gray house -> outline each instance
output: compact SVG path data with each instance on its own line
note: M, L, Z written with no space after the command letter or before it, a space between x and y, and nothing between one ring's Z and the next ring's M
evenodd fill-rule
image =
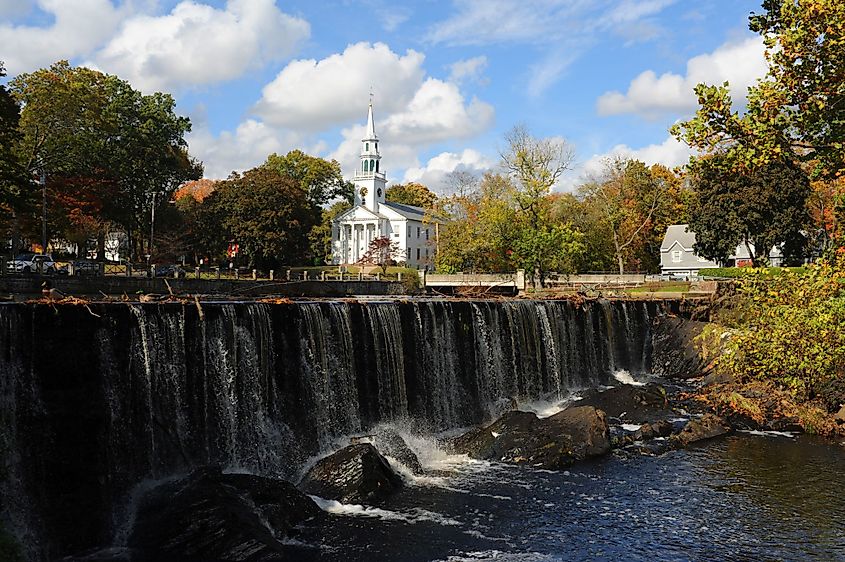
M695 233L689 230L688 224L668 225L661 247L661 273L665 275L684 276L697 276L702 269L721 267L721 265L717 263L696 255L693 248L696 240ZM751 260L748 250L744 245L740 243L724 265L728 267L750 265ZM773 247L769 255L769 261L772 266L780 266L783 261L783 255L779 248Z
M661 247L661 273L665 275L686 276L697 276L700 269L720 267L717 263L696 255L693 249L696 240L695 233L690 231L687 224L668 225Z

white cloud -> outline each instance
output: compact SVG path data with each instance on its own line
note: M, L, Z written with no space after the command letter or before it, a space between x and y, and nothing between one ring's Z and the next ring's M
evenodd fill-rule
M647 165L660 164L672 168L686 164L693 153L689 146L679 141L672 136L668 136L663 142L649 145L635 149L623 144L618 144L605 153L595 154L579 165L559 184L559 188L564 191L572 191L581 183L602 173L605 162L610 158L618 157L629 158L642 161Z
M468 82L483 82L483 73L488 64L487 57L482 55L468 59L458 61L450 65L450 74L449 81L457 83Z
M696 56L688 61L685 75L666 73L659 76L652 70L644 71L631 82L626 93L615 91L604 93L597 101L597 110L601 116L632 113L651 119L666 113L682 113L694 110L698 104L693 89L698 83L719 84L729 80L732 97L741 103L745 98L747 87L766 74L766 63L763 55L764 49L761 38L754 37L738 42L726 43L711 53Z
M291 132L277 131L256 120L248 119L239 125L234 132L225 131L216 136L212 134L204 123L195 124L193 132L187 136L191 155L204 162L204 177L214 179L224 179L233 171L242 171L261 164L271 152L285 153L297 146L301 139Z
M298 45L309 36L310 28L306 21L286 15L277 8L274 0L229 0L223 10L189 0L177 4L169 14L161 16L138 15L126 21L116 36L103 48L93 56L90 65L119 75L144 91L177 89L181 87L215 83L237 78L246 71L290 56Z
M591 45L609 33L625 37L628 43L653 39L662 33L662 29L650 19L677 0L539 0L454 0L455 11L452 16L436 24L429 30L427 38L430 42L452 45L480 45L513 43L533 46L544 53L540 61L529 69L529 95L538 96L557 81L571 63Z
M40 9L54 18L52 25L45 27L0 23L0 55L5 61L7 70L10 75L33 71L41 67L47 66L61 59L69 59L87 55L111 36L128 13L128 4L118 8L109 0L78 0L71 2L64 0L38 0L37 4ZM17 3L2 0L5 11Z
M470 149L464 149L460 154L452 152L443 152L430 159L424 166L408 168L405 172L403 182L418 182L439 193L444 193L449 189L448 178L449 174L456 171L464 171L479 175L493 168L495 163L476 150Z
M349 46L341 53L334 54L322 60L297 60L288 64L271 83L264 87L262 96L254 111L270 124L312 131L322 130L330 126L353 122L365 111L371 87L375 95L375 104L380 112L393 112L405 106L422 83L425 73L422 66L425 56L410 49L404 56L393 52L383 43L358 43Z
M0 17L8 18L21 16L26 14L31 11L35 0L0 0Z
M380 149L386 169L402 169L419 166L417 155L420 150L436 143L472 137L488 129L493 124L494 110L492 106L473 97L467 104L457 85L428 77L405 107L376 122L376 130L381 140ZM330 156L340 162L345 171L356 168L361 146L361 140L365 132L363 123L342 130L343 141ZM359 109L359 120L365 115Z

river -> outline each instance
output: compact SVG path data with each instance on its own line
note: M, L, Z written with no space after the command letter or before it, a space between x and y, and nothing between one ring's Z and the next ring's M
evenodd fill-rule
M667 561L752 561L845 560L845 449L804 435L796 438L740 434L658 457L614 455L599 461L580 464L564 472L549 472L433 454L421 456L431 468L452 469L450 477L417 479L380 508L363 508L322 501L323 508L338 515L322 537L311 537L311 548L303 551L302 560L387 561L554 561L587 560Z

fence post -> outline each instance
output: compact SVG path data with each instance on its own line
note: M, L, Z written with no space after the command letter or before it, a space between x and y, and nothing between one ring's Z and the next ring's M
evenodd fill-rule
M200 268L198 265L196 268L195 266L195 271L196 279L200 279L201 277Z
M403 275L401 271L399 272L397 272L398 281L402 282Z
M420 278L420 284L423 289L426 287L427 279L427 269L425 269L421 271Z
M377 270L376 275L376 281L380 281L381 280L380 278L381 272L378 272Z
M221 277L220 267L218 265L216 268L216 279L219 281Z
M303 273L303 280L306 281L308 280L308 270L304 270Z
M274 270L270 269L272 270L269 270L269 280L272 281L274 280Z
M358 276L358 281L362 281L363 279L363 272L361 271L359 271Z
M258 270L254 269L252 271L252 278L253 280L257 280L257 271Z
M321 280L324 281L326 280L326 272L324 269L321 273Z
M235 268L234 271L234 278L237 280L239 280L239 269Z
M288 269L286 271L286 280L289 281L291 280L291 271L292 270Z

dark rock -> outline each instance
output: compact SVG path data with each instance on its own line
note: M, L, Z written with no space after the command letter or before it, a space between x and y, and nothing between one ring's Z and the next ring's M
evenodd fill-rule
M667 420L660 420L651 424L651 429L655 437L666 437L670 436L673 432L674 428L673 423Z
M692 420L678 433L672 436L671 439L676 445L683 447L687 446L692 443L732 433L732 429L725 420L712 414L706 414L699 419Z
M376 447L383 455L388 456L396 460L411 470L413 474L420 475L425 472L416 454L410 448L402 437L395 431L388 429L381 429L372 436Z
M665 389L655 384L650 384L643 386L622 385L599 392L595 391L590 393L584 398L574 403L571 407L584 406L592 406L605 412L609 417L616 418L628 423L637 423L642 424L661 418L671 417L673 414L669 406Z
M393 471L388 462L371 443L361 443L348 446L318 461L306 474L300 484L300 488L306 493L346 503L361 503L368 504L381 502L403 486L401 477Z
M321 517L323 513L317 505L289 482L245 474L222 474L218 468L199 469L186 478L160 486L143 498L138 510L134 527L128 544L138 554L133 554L133 560L223 560L254 561L296 559L299 548L283 544L282 538L297 536L300 532L296 527L306 521Z
M804 433L804 428L799 419L795 417L780 417L767 421L765 428L772 431L791 432Z
M452 441L451 446L457 452L467 454L475 458L530 465L538 468L555 469L565 468L574 462L609 453L611 446L609 431L605 413L590 406L569 408L550 417L541 419L532 413L520 411L508 412L492 424L482 429L474 429Z
M736 381L733 373L718 371L714 370L706 375L703 379L703 384L706 386L721 384L730 384Z
M652 372L663 377L686 379L700 376L708 370L712 358L705 355L696 343L696 339L701 334L708 323L677 317L664 315L655 318L653 330Z

